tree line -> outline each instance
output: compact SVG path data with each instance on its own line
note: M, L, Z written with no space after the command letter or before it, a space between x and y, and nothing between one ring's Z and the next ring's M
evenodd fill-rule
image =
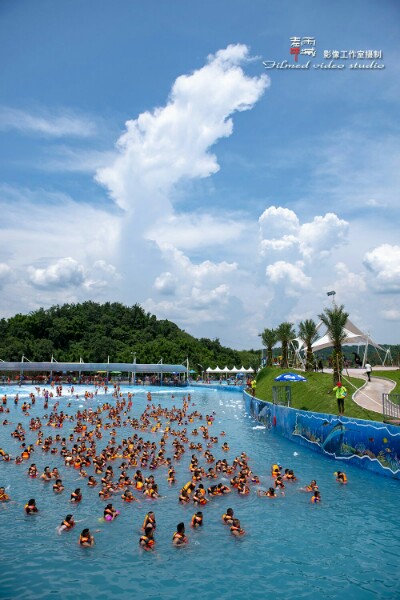
M18 314L10 318L0 320L0 359L7 361L20 361L23 355L32 361L49 361L52 356L59 362L79 362L80 358L85 362L116 362L132 362L135 354L138 363L157 363L162 359L164 363L177 364L185 364L188 356L190 367L199 372L210 366L249 367L258 368L260 364L260 351L252 350L235 350L221 345L219 339L195 338L168 320L160 320L137 304L129 307L122 304L107 302L103 304L88 301L83 303L58 305L45 309L40 309L25 315Z

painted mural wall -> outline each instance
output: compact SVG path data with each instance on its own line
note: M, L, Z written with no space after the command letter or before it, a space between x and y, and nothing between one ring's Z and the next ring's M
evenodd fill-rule
M243 392L246 411L253 416L269 429L273 430L287 438L322 454L389 477L400 479L400 427L377 422L343 417L327 414L310 412L273 404L254 398L248 392Z

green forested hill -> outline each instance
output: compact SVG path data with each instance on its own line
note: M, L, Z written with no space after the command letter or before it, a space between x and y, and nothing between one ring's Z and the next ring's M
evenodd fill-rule
M255 351L238 351L223 347L218 340L196 339L168 320L158 320L155 316L145 312L139 305L128 307L118 303L99 304L90 301L80 304L66 304L62 306L54 306L46 310L40 309L27 315L18 314L10 318L0 320L0 359L20 361L23 354L31 361L50 360L52 353L57 361L79 361L80 357L85 361L106 361L109 356L111 362L132 362L132 352L136 352L138 363L156 363L162 358L164 363L182 364L189 357L191 368L201 371L200 363L205 369L209 366L245 366L259 367L260 361L260 353Z

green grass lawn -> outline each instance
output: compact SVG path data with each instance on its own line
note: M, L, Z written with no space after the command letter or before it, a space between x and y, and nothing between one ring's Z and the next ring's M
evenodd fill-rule
M262 369L257 376L257 383L256 396L263 400L272 401L272 386L277 385L291 385L291 407L305 410L333 414L337 414L337 404L335 394L332 390L333 386L331 374L327 374L311 372L302 374L307 378L307 382L296 382L289 384L285 384L274 381L274 378L283 373L289 370L272 367ZM354 391L363 385L364 381L356 378L348 378L354 387L347 385L348 395L345 401L345 416L378 421L383 421L383 415L372 411L367 410L357 405L351 398Z
M380 377L392 380L396 383L396 386L392 391L393 394L400 394L400 369L399 369L395 371L381 371L373 369L372 376L373 377Z

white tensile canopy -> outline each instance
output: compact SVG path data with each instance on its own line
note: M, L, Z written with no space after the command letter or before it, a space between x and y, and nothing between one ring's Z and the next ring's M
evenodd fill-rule
M385 352L385 361L389 352L373 341L369 336L369 335L363 332L348 319L347 320L344 328L345 338L341 345L350 345L365 346L364 356L362 363L364 365L367 358L368 347L371 346L378 350ZM327 332L313 343L312 347L313 353L326 348L333 347L333 344L331 339ZM291 341L296 354L302 363L303 361L300 353L305 350L305 344L303 340L298 337ZM323 324L322 321L317 324L317 332ZM298 346L297 348L294 342L297 342Z
M246 370L242 365L242 369L237 369L235 366L231 369L226 366L222 369L221 369L217 366L214 370L210 367L209 366L206 370L207 373L227 373L225 374L232 373L254 373L254 369L250 368Z
M384 349L378 344L373 341L368 335L364 333L358 328L348 319L344 328L346 336L345 340L343 341L343 345L370 345L380 350L384 351ZM333 346L332 342L327 332L325 335L316 340L312 346L313 352L327 348Z

